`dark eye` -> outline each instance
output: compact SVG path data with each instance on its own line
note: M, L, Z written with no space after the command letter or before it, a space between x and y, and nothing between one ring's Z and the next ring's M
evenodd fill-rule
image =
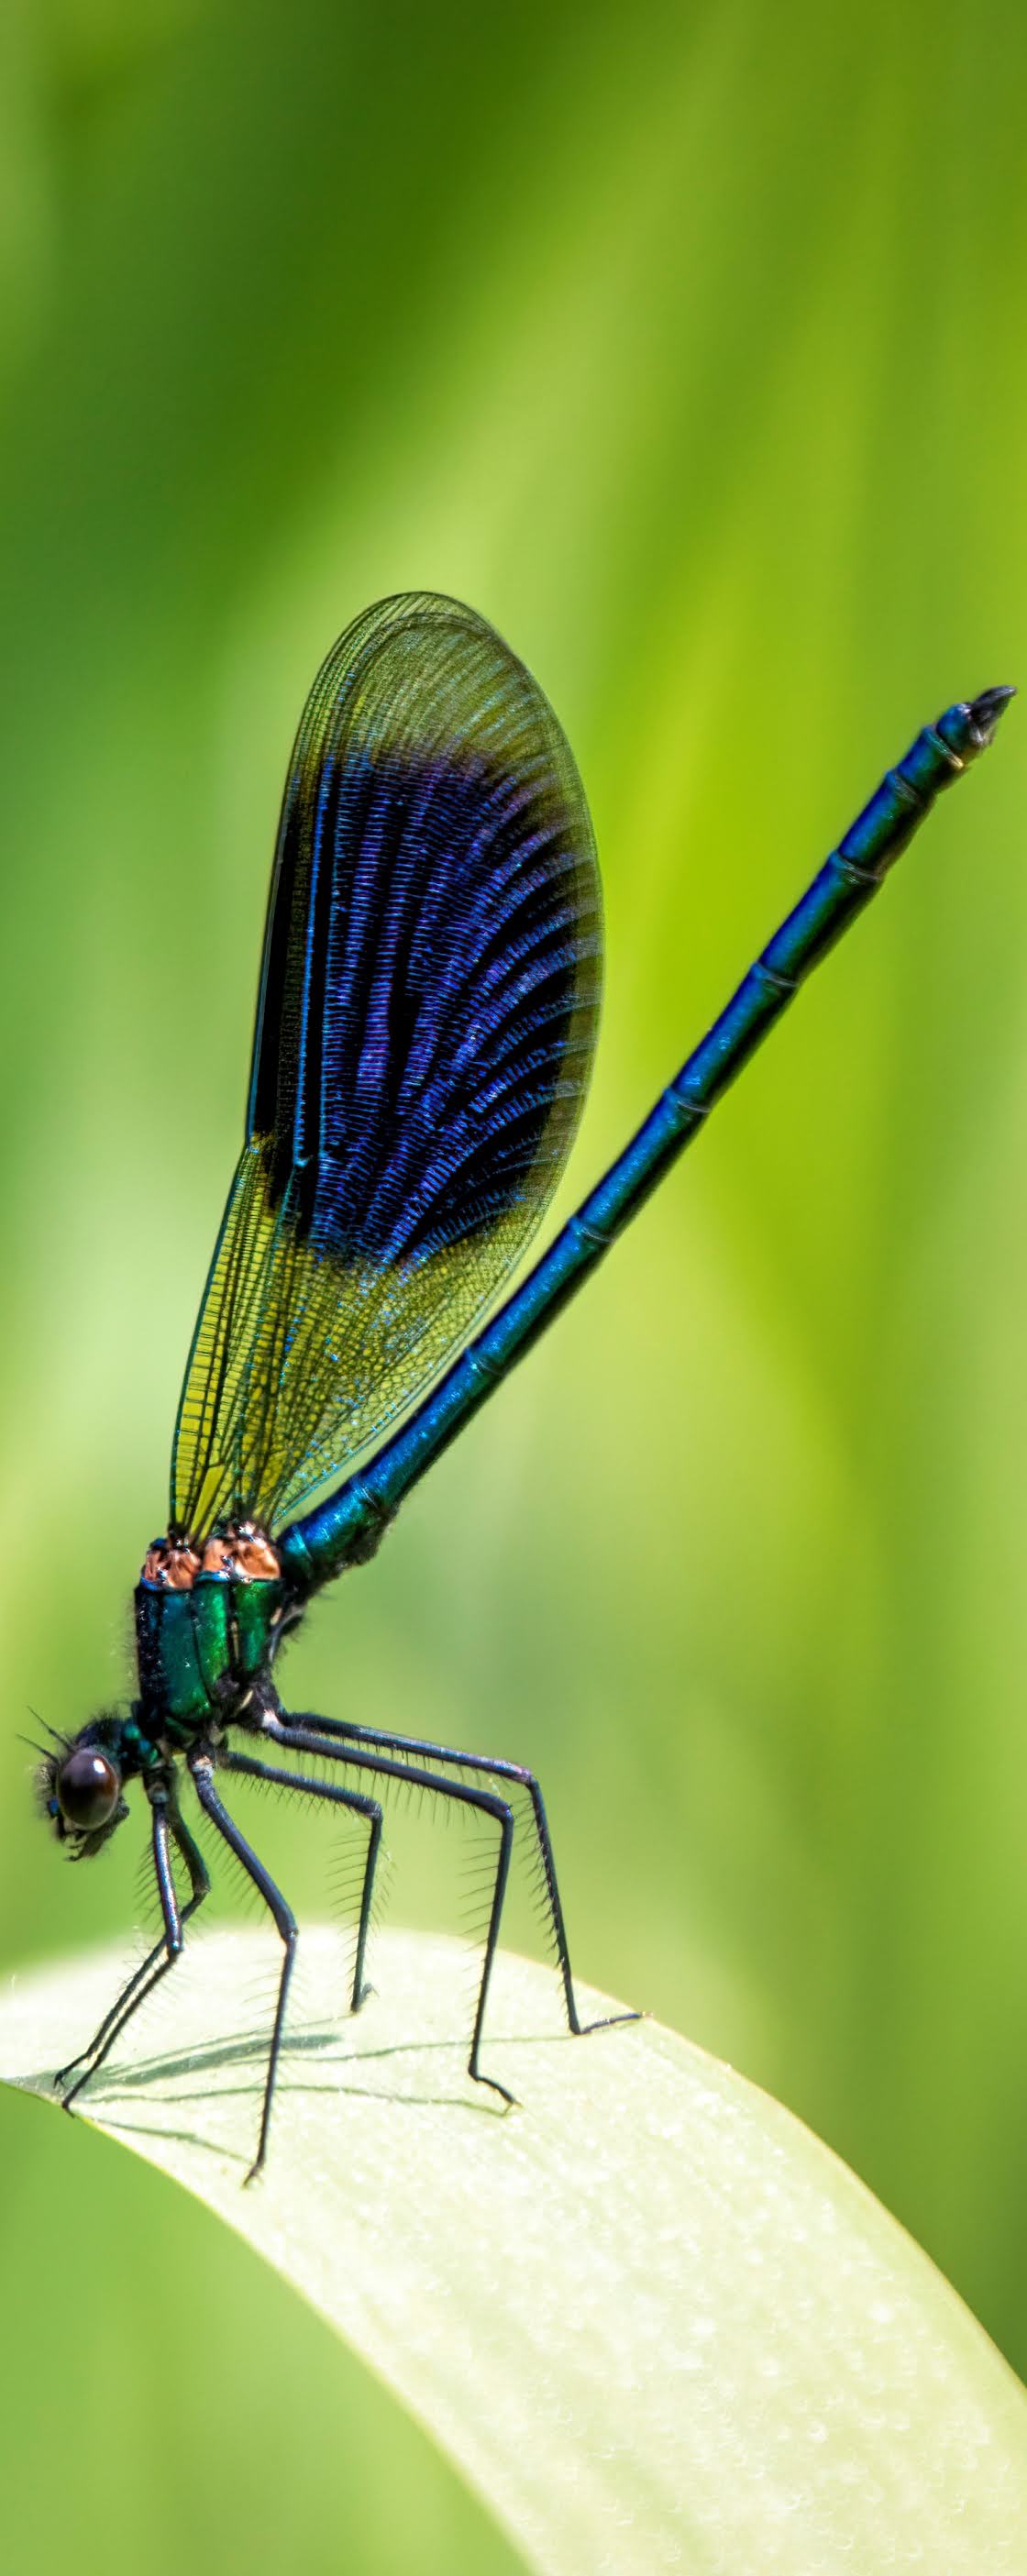
M70 1754L61 1767L56 1782L57 1797L65 1819L74 1829L85 1832L97 1831L109 1822L118 1803L121 1787L120 1776L115 1766L107 1756L94 1748L80 1748Z

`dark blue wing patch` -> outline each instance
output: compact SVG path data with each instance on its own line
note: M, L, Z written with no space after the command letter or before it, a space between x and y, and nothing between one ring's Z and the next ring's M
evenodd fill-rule
M378 604L343 635L319 673L302 718L283 803L266 930L244 1151L226 1211L180 1405L172 1483L173 1518L200 1537L215 1517L248 1510L268 1523L374 1438L451 1356L524 1248L554 1188L575 1131L591 1067L601 991L601 903L593 837L582 788L564 734L529 673L481 618L451 600L415 593Z

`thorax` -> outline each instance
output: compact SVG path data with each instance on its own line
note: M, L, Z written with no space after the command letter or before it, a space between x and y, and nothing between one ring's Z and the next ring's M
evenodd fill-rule
M187 1743L214 1719L224 1723L241 1713L257 1679L268 1672L285 1620L287 1595L270 1542L230 1530L210 1541L201 1556L185 1544L158 1541L148 1552L134 1599L140 1697L147 1723L172 1742Z

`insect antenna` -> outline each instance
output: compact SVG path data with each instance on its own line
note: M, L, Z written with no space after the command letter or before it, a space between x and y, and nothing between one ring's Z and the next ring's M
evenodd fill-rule
M72 1739L62 1732L51 1727L32 1706L28 1703L28 1713L35 1724L39 1725L50 1739L52 1745L57 1746L64 1754L71 1750ZM34 1749L45 1753L46 1748L36 1744ZM21 1737L17 1740L29 1742L34 1740Z

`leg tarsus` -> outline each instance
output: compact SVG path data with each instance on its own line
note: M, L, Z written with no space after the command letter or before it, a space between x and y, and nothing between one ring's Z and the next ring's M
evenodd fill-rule
M600 2031L643 2020L646 2016L640 2009L626 2008L618 2012L598 2017L587 2023L577 2023L572 2033L576 2036L588 2036Z
M139 1987L120 2019L114 2022L102 2044L85 2054L87 2060L81 2072L62 2094L62 2107L69 2112L74 2101L103 2065L127 2021L148 1998L156 1985L176 1962L181 1953L181 1944L165 1955L153 1971L147 1984ZM81 2058L71 2062L71 2066L61 2071L55 2082L64 2086L68 2075L83 2062Z
M476 2083L490 2089L500 2097L506 2111L522 2108L517 2096L499 2080L492 2077L477 2068L472 2069L469 2065L468 2072Z

